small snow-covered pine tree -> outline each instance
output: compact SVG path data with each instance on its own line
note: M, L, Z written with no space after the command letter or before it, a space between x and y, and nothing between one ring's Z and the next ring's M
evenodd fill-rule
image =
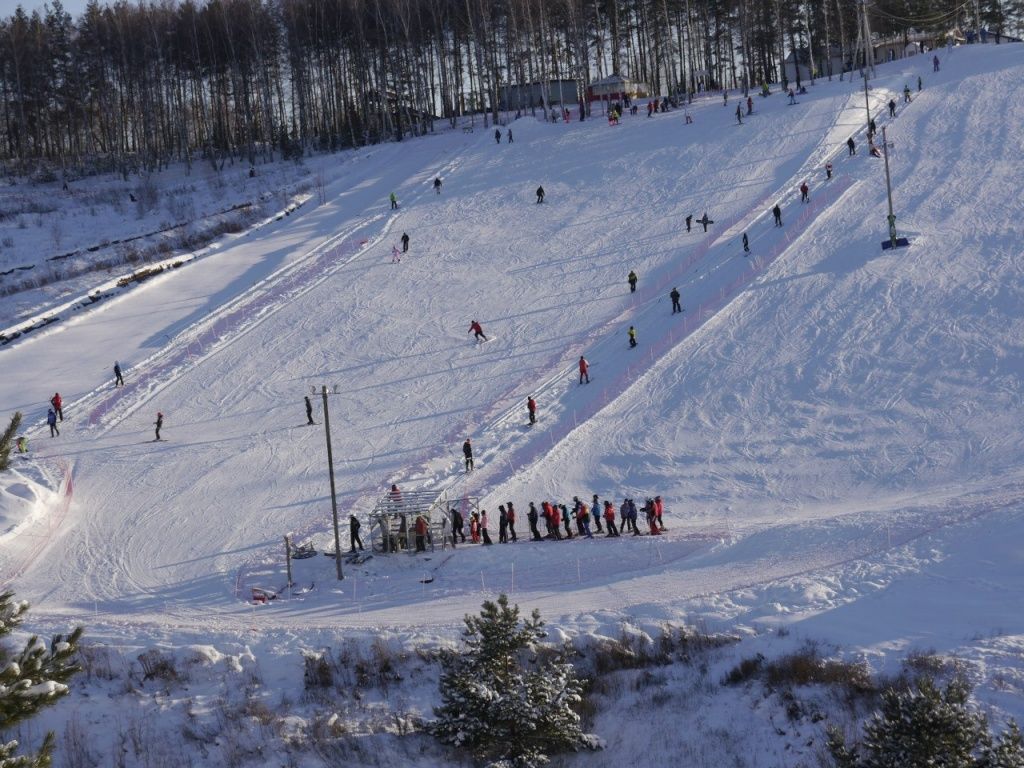
M0 471L10 468L10 454L13 448L16 434L22 422L22 416L21 412L15 412L5 430L0 436Z
M981 757L977 763L977 768L1024 768L1024 743L1021 732L1015 722L1011 721L1008 727L994 744L989 743L983 748Z
M68 636L55 636L48 645L36 636L30 638L20 653L13 653L0 645L0 736L21 720L29 718L67 693L68 689L66 684L79 668L73 660L82 631L79 626ZM15 756L18 745L17 741L5 742L0 738L0 768L44 768L51 764L50 756L54 740L53 734L48 732L38 754ZM22 622L28 609L27 601L13 601L13 592L0 593L0 637L7 635Z
M462 650L447 652L442 658L442 675L440 680L441 706L434 709L437 720L430 725L430 731L443 742L469 750L477 758L496 768L530 768L547 763L549 753L599 746L599 740L582 732L579 716L573 708L581 699L582 686L565 654L538 654L538 644L546 635L537 609L529 618L521 619L518 606L509 606L507 596L501 595L496 602L485 601L479 616L466 616Z
M836 768L968 768L1024 768L1019 732L1014 724L993 744L986 718L971 708L968 702L970 688L963 679L954 679L942 690L928 678L920 680L916 690L904 691L889 689L882 694L882 707L864 727L863 741L851 749L837 730L829 731L829 748Z

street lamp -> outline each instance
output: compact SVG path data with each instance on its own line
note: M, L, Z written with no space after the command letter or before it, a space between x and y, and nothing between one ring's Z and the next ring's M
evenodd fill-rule
M330 426L328 404L328 386L323 385L321 391L322 396L329 475L332 507L333 527L335 548L336 571L338 580L343 580L342 561L337 503ZM338 389L335 385L335 394ZM316 393L315 386L312 391Z

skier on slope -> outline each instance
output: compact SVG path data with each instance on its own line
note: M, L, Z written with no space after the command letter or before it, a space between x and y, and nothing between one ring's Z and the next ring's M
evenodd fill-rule
M51 399L50 402L60 421L63 422L62 399L58 391Z
M510 127L507 131L507 143L510 143L509 144L513 143L513 135L511 130Z
M747 100L747 111L746 113L748 116L752 114L753 106L753 102L752 97L748 95Z
M59 429L57 426L57 419L56 414L51 407L47 414L47 423L50 429L50 434L51 438L60 434Z
M682 309L680 302L681 295L676 286L674 287L670 293L670 297L672 301L672 314L681 313Z
M474 338L478 341L488 341L488 337L484 333L480 324L477 320L472 320L470 327L467 333L474 333Z
M410 238L407 233L403 232L401 237L402 247L402 253L408 252L409 248L409 242Z
M160 432L163 425L163 413L158 411L157 418L155 425L155 441L161 441Z
M848 152L848 156L854 156L856 153L856 147L855 142L852 136L847 139Z
M401 253L396 243L392 248L392 259L391 263L400 263L401 259Z
M583 384L585 378L586 383L590 383L589 374L589 365L584 356L580 355L578 366L579 368L579 384Z
M499 514L499 543L508 543L507 527L508 525L506 507L503 504L498 506Z
M826 177L828 181L832 178L833 166L831 162L826 162L825 166Z
M745 254L750 252L748 235L745 231L742 236L742 243Z
M903 90L904 98L904 103L910 103L912 99L911 98L911 90L908 84L906 84Z
M544 202L545 192L542 186L538 186L536 193L537 200L536 201L537 204L540 204Z
M662 519L664 508L662 499L659 494L654 500L654 507L656 520L659 528L662 531L666 530L663 524Z
M495 136L496 143L500 144L501 138L501 130L496 128L494 134L494 138Z
M937 55L934 55L932 60L933 66L933 72L940 72L940 61Z
M774 223L776 227L782 227L781 209L779 205L777 204L773 207L772 212L774 219Z
M605 523L607 530L606 537L616 537L620 535L615 524L615 512L614 507L611 501L605 501L604 512Z
M628 275L627 280L630 286L631 293L635 293L638 280L638 276L635 272L631 270Z
M889 99L888 106L890 117L894 117L895 115L897 104L894 99Z
M805 180L801 185L799 189L801 194L801 203L809 203L809 189L808 185Z
M467 438L462 447L465 463L465 471L468 472L474 470L473 452L470 438Z
M602 533L601 514L599 506L599 496L595 493L592 498L591 512L595 527L598 533Z
M742 125L742 111L741 104L737 103L735 114L738 122L738 124Z
M536 423L536 415L537 407L536 402L532 396L528 396L527 405L529 422L531 425Z
M392 191L389 196L390 203L391 207L391 210L397 210L398 208L397 195Z
M122 375L122 371L118 361L115 361L113 368L113 370L115 377L115 387L120 386L124 386L125 383Z
M635 327L631 325L628 330L629 344L630 348L635 348L637 345L636 332Z
M697 221L702 224L704 233L706 233L708 225L714 223L713 220L710 220L706 211L705 211L701 219Z
M304 397L305 402L305 406L307 418L307 425L314 425L315 423L313 419L313 407L309 395Z
M687 234L691 232L691 228L693 217L692 213L691 215L687 215L685 221Z
M433 184L434 189L436 194L439 195L441 194L442 182L439 177L435 177Z

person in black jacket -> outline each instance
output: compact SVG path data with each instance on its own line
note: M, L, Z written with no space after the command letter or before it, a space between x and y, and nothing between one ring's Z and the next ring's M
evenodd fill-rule
M535 201L539 204L544 202L545 192L542 186L539 186L536 191L537 200Z
M307 418L307 425L314 425L315 423L313 419L313 407L311 402L309 396L305 396L305 406Z
M541 541L542 537L539 532L537 525L539 517L535 504L531 501L529 504L529 509L527 515L527 517L533 541Z
M402 249L403 253L408 252L409 248L409 241L410 239L408 234L403 232L402 237L401 235Z
M359 551L365 551L359 534L361 523L354 514L350 514L350 553L356 552L357 545Z
M465 462L465 472L473 471L474 465L472 447L470 438L467 438L463 445L462 449L464 454Z
M462 514L455 508L451 508L451 515L452 531L453 547L456 543L456 537L459 537L462 543L465 543L466 539L464 529L464 520Z

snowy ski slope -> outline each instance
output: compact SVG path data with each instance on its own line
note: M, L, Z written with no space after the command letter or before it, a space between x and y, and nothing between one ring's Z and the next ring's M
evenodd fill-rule
M512 125L516 143L496 145L490 132L454 133L377 149L329 190L326 205L307 205L295 216L0 353L0 402L40 423L52 391L62 391L66 417L60 439L31 435L36 458L68 491L59 504L0 539L0 578L32 603L39 626L87 616L91 633L116 639L144 630L177 640L197 634L392 626L447 631L487 595L503 589L566 627L588 628L624 615L655 621L694 613L729 622L798 622L867 649L904 647L921 638L948 650L982 632L1021 647L1022 493L1020 125L1021 47L1008 45L944 54L941 74L923 57L880 67L870 98L889 134L899 228L914 241L911 249L882 253L886 209L882 162L867 155L860 83L820 81L793 107L779 94L761 100L741 127L718 97L694 106L694 125L684 125L682 113L554 125L523 118ZM326 545L330 513L322 429L306 427L301 397L322 384L339 388L330 403L341 512L365 512L388 485L480 495L489 511L511 498L519 511L519 544L372 561L336 585L328 558L297 563L297 578L316 590L254 610L247 589L282 583L281 536L288 531ZM666 536L532 545L524 534L527 502L596 494L616 500L660 493L668 502ZM920 73L926 88L890 122L882 106ZM479 468L464 476L458 446L471 435ZM393 265L390 251L404 231L411 235L411 253ZM686 234L683 219L706 211L715 224ZM577 385L575 362L582 353L591 363L592 384ZM126 367L127 387L114 390L109 372L115 358ZM475 318L495 340L477 346L466 331ZM537 397L541 421L527 428L525 400ZM685 313L671 317L668 292L678 285ZM165 413L164 442L150 443L157 410ZM770 207L782 205L784 227L772 226ZM630 324L640 333L636 351L625 343ZM636 294L625 283L631 268L641 276ZM810 204L800 205L797 187L811 185ZM539 183L548 193L543 206L532 202ZM860 146L856 157L846 157L850 134ZM435 174L445 181L440 197L430 187ZM391 190L402 207L387 209Z

